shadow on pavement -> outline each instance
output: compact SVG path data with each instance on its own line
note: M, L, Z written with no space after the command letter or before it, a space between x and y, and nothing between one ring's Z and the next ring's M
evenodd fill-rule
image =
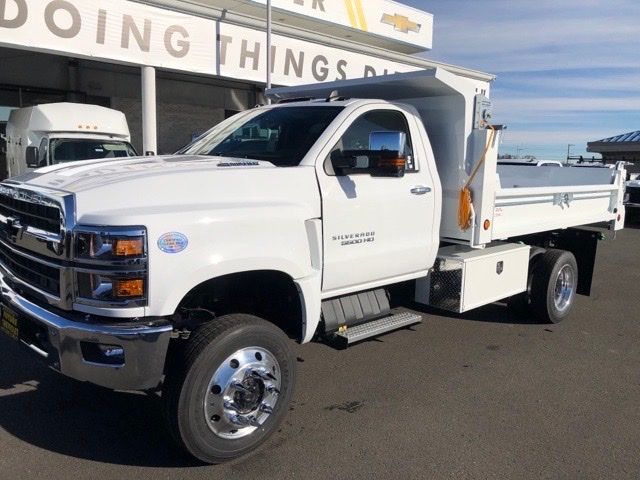
M470 321L475 322L506 324L539 325L540 323L531 316L524 314L518 314L507 307L506 304L496 303L482 307L460 314L419 304L412 304L410 309L420 312L436 316Z
M16 343L0 336L0 348L3 353L3 360L0 364L0 427L20 440L41 448L68 456L114 464L161 467L185 467L198 465L176 447L164 426L159 396L143 394L116 392L71 380L38 363L32 355Z

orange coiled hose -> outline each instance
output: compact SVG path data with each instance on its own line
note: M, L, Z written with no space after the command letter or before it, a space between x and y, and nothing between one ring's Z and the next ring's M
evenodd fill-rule
M483 154L479 162L475 166L465 185L461 190L459 194L458 223L459 227L464 231L468 230L471 226L472 218L472 211L473 195L470 186L478 172L480 168L484 163L489 149L493 143L496 135L496 129L491 125L487 125L491 130L491 132L488 143L485 147Z

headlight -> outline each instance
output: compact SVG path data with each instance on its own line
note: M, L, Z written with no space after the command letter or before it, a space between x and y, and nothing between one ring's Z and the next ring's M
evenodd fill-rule
M134 307L146 305L148 297L147 288L148 267L147 254L147 239L146 230L142 227L78 227L74 232L75 288L75 302L100 307Z
M75 235L75 255L77 259L82 260L116 261L127 260L146 257L146 235L144 230L136 229L128 229L130 230L97 231L77 231Z
M135 272L129 275L125 273L100 273L78 272L77 275L78 294L81 299L112 303L129 302L135 300L144 300L146 297L146 278L142 276L142 272Z

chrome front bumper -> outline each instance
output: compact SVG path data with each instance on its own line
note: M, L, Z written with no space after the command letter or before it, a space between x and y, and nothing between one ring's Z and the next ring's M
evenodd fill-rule
M15 292L0 272L0 285L2 305L18 317L18 340L45 360L48 365L63 374L75 379L118 390L145 390L157 387L162 378L172 327L168 322L126 325L121 323L116 325L82 323L68 319L39 306Z

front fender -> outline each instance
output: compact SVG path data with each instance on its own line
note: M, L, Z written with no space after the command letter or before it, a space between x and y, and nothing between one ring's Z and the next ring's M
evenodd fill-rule
M227 275L255 271L275 271L284 273L293 279L304 278L307 272L288 259L268 257L247 258L211 263L193 271L176 272L166 286L157 285L151 280L149 316L165 316L174 314L181 302L191 290L207 281Z
M312 246L305 222L314 212L295 206L281 205L277 207L257 207L249 209L242 208L231 212L218 213L215 221L194 221L180 227L170 229L184 236L188 242L185 249L179 252L164 251L159 241L167 233L165 224L148 226L149 244L149 297L148 316L172 315L186 294L199 285L209 280L230 274L265 270L282 272L294 280L312 276L317 270L312 263Z

